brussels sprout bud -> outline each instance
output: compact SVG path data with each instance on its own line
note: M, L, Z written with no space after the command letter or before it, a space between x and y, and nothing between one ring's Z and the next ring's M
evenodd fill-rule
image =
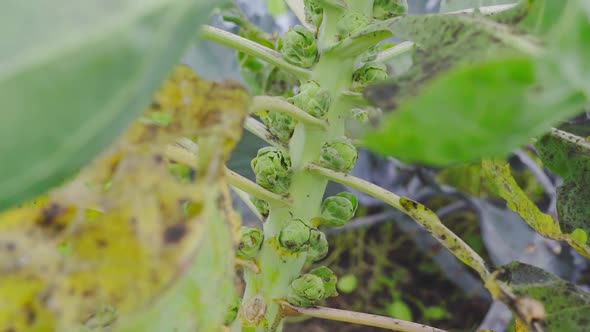
M321 88L316 81L309 81L300 86L300 93L289 99L294 105L310 114L311 115L317 118L323 117L327 112L331 102L331 98L329 92L325 89Z
M230 325L236 318L240 307L241 301L241 299L237 296L236 295L233 301L228 307L228 308L224 321L224 325Z
M329 245L328 247L328 242L324 233L313 227L310 232L309 244L309 248L307 254L307 262L314 262L323 259L328 253Z
M251 259L255 257L258 253L263 243L264 237L263 233L260 229L246 226L241 226L241 236L239 245L236 253L237 257L245 259Z
M364 28L369 25L370 21L368 17L361 14L357 12L348 12L341 16L337 24L337 28L338 32L342 38L347 37L361 31Z
M360 91L369 84L381 81L386 80L389 76L386 65L379 63L367 63L353 73L351 91Z
M321 221L322 225L333 226L341 226L347 223L355 214L358 202L355 196L349 193L341 193L337 195L329 197L323 201L321 209Z
M288 222L287 226L280 231L279 236L279 242L281 246L290 251L295 252L299 252L303 251L308 248L310 239L311 231L310 227L303 222L302 220L298 219L293 219Z
M336 275L328 267L322 266L309 271L309 273L317 276L321 278L323 282L325 291L325 297L334 297L339 295L336 289L337 279Z
M304 274L296 279L291 283L287 297L288 303L298 306L307 307L312 305L321 300L325 297L325 293L324 284L322 278L312 274Z
M304 68L309 68L313 66L317 60L318 52L314 35L303 26L297 25L286 32L282 40L280 41L278 46L285 60L294 65Z
M296 122L290 115L282 113L276 112L267 112L267 114L262 116L261 117L262 122L266 125L270 132L282 142L288 142L293 134L296 124Z
M319 163L320 166L341 172L349 172L353 168L358 156L355 146L348 142L344 141L332 141L324 144L322 148Z
M407 14L408 7L407 0L375 0L373 6L373 17L377 19L382 20L399 16Z
M269 215L270 209L269 205L267 201L252 196L250 199L258 211L263 217L267 217Z
M269 147L264 147L258 151L257 156L251 161L251 166L256 176L256 183L268 190L278 194L283 194L287 192L291 182L291 161L288 155L287 155L277 148Z
M304 0L305 11L305 15L306 21L312 23L315 27L319 27L321 25L323 18L323 9L320 5L318 0Z

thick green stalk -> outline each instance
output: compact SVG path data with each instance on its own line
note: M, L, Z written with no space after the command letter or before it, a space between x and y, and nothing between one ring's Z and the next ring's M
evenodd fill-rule
M293 218L300 219L309 224L310 219L319 215L322 200L328 180L306 171L305 164L318 161L324 142L344 138L345 121L350 105L342 94L350 85L353 71L354 59L344 59L334 54L325 54L313 68L311 76L323 88L329 91L332 101L327 115L328 125L324 128L300 122L296 127L289 145L289 152L293 168L292 182L288 195L293 203L291 207L270 204L270 214L264 225L265 242L258 257L257 262L261 272L244 271L244 278L247 286L243 299L242 310L257 298L263 298L266 306L264 317L253 323L255 329L243 329L248 324L242 317L242 331L282 331L282 316L280 312L280 305L275 301L285 298L291 282L300 274L306 259L306 253L293 254L279 247L278 236L285 223ZM320 41L335 40L336 25L340 10L328 10L324 15L324 22L318 37ZM327 33L331 35L321 35Z

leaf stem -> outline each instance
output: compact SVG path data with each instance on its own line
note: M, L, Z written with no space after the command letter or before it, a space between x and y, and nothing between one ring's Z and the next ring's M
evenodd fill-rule
M376 315L345 310L336 309L318 306L310 308L306 308L294 306L284 301L279 301L279 304L288 312L296 313L312 317L351 323L381 328L395 331L406 332L445 332L447 331L436 328L412 322Z
M226 168L225 172L229 183L233 186L250 194L258 198L266 201L270 204L276 204L280 206L290 206L291 204L290 200L280 195L274 193L260 186L254 182L250 180L227 168Z
M482 14L485 15L492 15L509 10L519 5L517 4L503 4L505 5L500 5L484 6L476 8L470 8L462 10L445 13L448 14L455 14L472 13L477 10Z
M200 31L202 37L227 46L247 54L258 58L293 74L301 79L307 79L311 76L311 72L308 70L291 64L285 61L280 53L245 38L211 26L203 26Z
M244 177L225 167L225 173L229 184L256 197L281 206L291 206L291 201L284 197L274 193L264 188ZM170 145L166 147L165 153L167 157L174 160L185 164L192 167L196 166L198 162L198 158L197 155L179 146Z
M323 176L328 179L333 181L353 188L379 199L388 204L398 209L409 216L421 225L455 256L461 261L475 270L484 281L489 279L490 273L483 259L459 237L445 226L434 212L423 205L407 198L399 196L387 190L365 180L318 166L314 164L308 163L305 168L315 174Z
M415 49L416 45L415 43L410 41L406 41L399 44L395 46L389 48L382 52L377 55L375 62L382 62L380 63L386 62L399 56L407 53Z
M264 218L262 215L255 206L253 202L250 199L250 195L246 192L234 186L232 189L248 208L261 222L264 222Z
M275 138L273 134L269 132L267 128L261 123L252 117L247 117L244 123L244 128L248 131L266 142L274 147L279 149L283 151L287 151L287 147L282 144Z
M303 25L309 30L311 31L315 31L315 27L309 23L306 19L305 10L305 8L303 0L285 0L285 1L287 5L295 15L301 23Z
M255 113L263 111L274 111L290 115L294 119L305 124L320 127L326 130L327 126L326 121L317 118L300 109L299 108L280 97L258 96L253 98L250 108L250 113Z

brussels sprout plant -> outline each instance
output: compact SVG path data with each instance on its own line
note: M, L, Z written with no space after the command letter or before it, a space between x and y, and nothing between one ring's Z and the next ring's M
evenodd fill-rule
M335 295L336 277L326 266L301 275L305 263L321 260L329 250L323 228L343 226L354 217L358 203L355 196L347 192L324 198L327 181L335 181L378 198L402 211L419 223L461 261L477 272L493 297L506 303L522 323L536 331L542 329L544 317L532 317L531 311L518 304L526 299L532 307L542 307L542 300L515 291L499 280L484 260L460 238L443 225L434 212L417 202L397 195L366 181L348 175L357 160L356 138L350 122L367 123L368 113L390 120L382 127L395 126L396 130L372 132L366 135L366 143L380 152L399 153L402 159L437 164L451 160L445 153L460 145L454 141L441 142L439 151L419 153L413 150L429 132L415 133L400 126L421 124L420 115L412 113L412 104L431 98L430 104L419 105L423 109L447 102L437 96L428 96L429 90L444 95L445 84L459 84L461 71L446 73L451 66L480 72L472 75L472 85L480 80L491 82L484 70L500 72L497 67L479 68L481 59L495 61L486 48L497 49L497 54L523 60L521 70L544 52L534 34L548 27L558 19L545 11L549 1L515 1L509 5L495 5L494 1L463 1L478 6L487 3L491 6L433 15L409 16L407 0L307 0L286 2L304 25L294 26L276 41L275 50L211 27L203 28L203 36L267 63L260 82L264 96L255 97L247 129L268 142L270 146L261 149L252 164L259 190L249 192L263 218L264 240L258 254L251 259L259 269L244 271L245 290L240 311L249 312L248 305L254 298L264 302L264 311L255 321L238 317L232 326L235 331L280 331L284 320L292 311L329 319L330 314L315 306L324 298ZM354 315L340 314L339 320L408 331L426 331L422 326L408 322L390 320L385 322L356 313ZM505 155L509 150L527 142L517 140L499 148L465 156L462 160ZM414 64L406 73L397 74L395 59L412 54ZM378 140L388 140L390 134L392 143L399 135L403 139L394 150ZM280 199L264 200L263 189L279 195ZM395 45L386 41L392 35L409 41ZM423 98L412 99L426 85L433 85L431 90L425 89ZM564 109L553 122L575 113ZM479 118L477 126L488 127L487 119ZM474 113L486 105L474 103ZM441 11L453 6L443 1ZM393 116L400 112L398 127ZM529 137L543 133L528 131ZM278 76L298 78L277 80ZM550 10L562 10L564 6L556 6ZM542 69L546 64L539 62L537 66Z

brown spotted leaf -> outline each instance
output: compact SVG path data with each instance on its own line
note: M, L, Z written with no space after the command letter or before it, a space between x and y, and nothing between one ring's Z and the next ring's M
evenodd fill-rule
M37 200L0 214L0 288L4 297L0 301L0 331L63 331L78 330L84 323L89 328L97 326L117 326L128 331L217 331L223 321L224 312L233 295L233 251L236 217L231 207L222 165L239 139L249 97L245 90L232 83L219 84L200 80L186 67L178 67L156 96L152 105L121 139L70 182ZM198 144L198 166L195 170L170 158L168 144L188 136ZM152 307L167 309L176 319L159 315L150 315L150 324L139 329L134 315Z

